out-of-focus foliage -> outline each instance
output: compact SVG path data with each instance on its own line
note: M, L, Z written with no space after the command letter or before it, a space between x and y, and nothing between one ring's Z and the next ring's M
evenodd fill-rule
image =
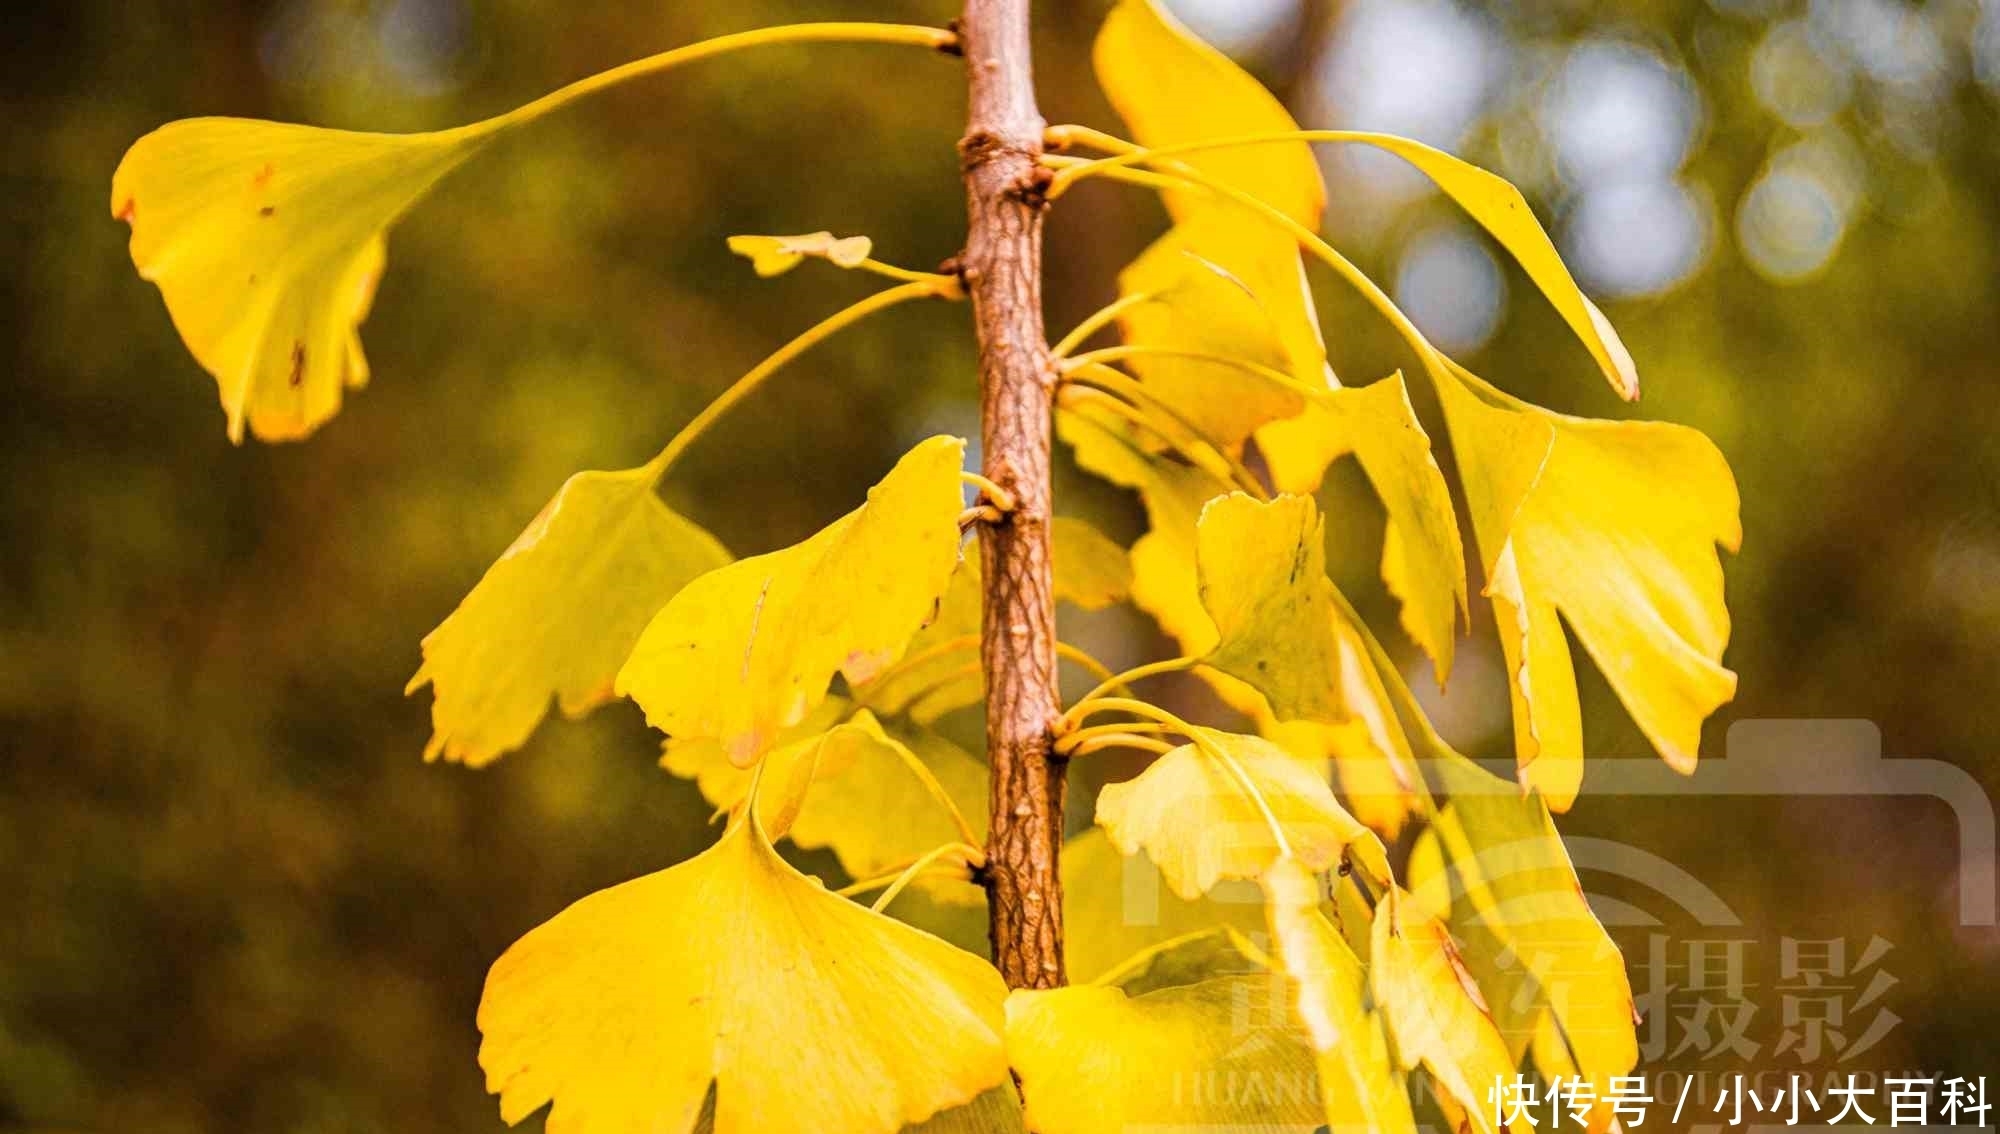
M572 471L638 464L732 376L868 283L805 270L761 285L727 253L732 232L878 233L878 255L921 266L953 253L964 225L955 154L962 76L949 60L882 67L880 48L775 49L617 91L495 145L449 193L407 216L368 331L375 387L307 448L229 448L218 439L210 388L103 214L104 180L128 141L172 116L250 114L364 129L427 129L471 120L638 53L760 24L827 18L946 20L951 4L534 5L282 0L160 9L86 2L24 9L6 47L9 395L0 602L0 889L17 903L0 937L0 1128L474 1130L498 1126L468 1057L481 975L506 945L580 895L686 857L711 840L699 791L653 766L653 740L629 707L542 728L523 752L475 777L421 761L427 706L396 696L416 647ZM1830 3L1570 4L1481 8L1387 0L1283 4L1175 6L1275 85L1302 124L1401 131L1495 168L1519 184L1644 366L1647 416L1699 426L1728 457L1742 487L1745 552L1727 564L1739 695L1704 731L1711 752L1732 719L1860 716L1881 724L1890 753L1947 757L2000 788L2000 707L1981 693L2000 683L2000 343L1995 342L2000 11L1988 0L1864 4L1904 30L1882 42ZM1813 801L1705 799L1700 823L1670 824L1660 809L1585 801L1564 833L1618 835L1731 890L1758 924L1893 940L1902 1014L1884 1060L1975 1073L1993 1063L1994 939L1954 927L1951 836L1928 810L1847 811L1837 840ZM816 350L679 467L667 500L733 548L784 547L840 516L920 437L974 433L970 340L957 316L929 307L897 311ZM1395 166L1329 153L1329 237L1390 288L1430 336L1512 393L1565 412L1621 415L1554 310L1451 206ZM1050 326L1057 331L1103 303L1162 215L1137 192L1085 184L1051 216ZM1479 609L1437 717L1454 744L1477 755L1506 755L1505 675L1489 612ZM1048 4L1039 11L1037 76L1050 118L1117 124L1093 91L1088 54L1101 6ZM1338 468L1321 494L1339 583L1379 629L1396 617L1375 572L1382 521L1361 478ZM1414 361L1347 293L1315 278L1333 369L1358 384ZM1579 650L1584 748L1637 756L1651 747ZM1160 652L1140 620L1103 614L1065 623L1113 664ZM1142 528L1132 500L1071 475L1064 504L1123 540ZM979 923L938 910L928 925L976 947ZM1425 429L1443 437L1437 405L1412 384ZM1717 830L1758 831L1755 861Z

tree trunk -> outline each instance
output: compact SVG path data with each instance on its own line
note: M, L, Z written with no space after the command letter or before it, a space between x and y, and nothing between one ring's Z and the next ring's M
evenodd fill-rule
M980 530L984 593L981 655L987 699L987 739L990 768L990 831L985 874L995 963L1010 987L1047 988L1064 983L1059 857L1065 789L1064 768L1052 751L1052 725L1059 714L1050 547L1050 455L1054 375L1046 347L1041 304L1042 191L1048 176L1039 165L1044 124L1036 106L1032 82L1028 0L967 0L959 29L969 88L968 126L960 145L969 209L968 239L960 262L972 304L979 343L984 474L1014 495L1014 510Z

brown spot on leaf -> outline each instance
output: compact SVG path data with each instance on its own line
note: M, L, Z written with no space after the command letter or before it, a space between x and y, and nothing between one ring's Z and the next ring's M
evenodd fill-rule
M303 342L295 340L292 347L289 385L293 388L298 388L303 384L307 360L306 348Z
M275 166L267 161L252 177L252 188L263 189L268 185L275 172Z
M128 197L119 208L115 215L115 219L129 223L133 222L136 212L136 199Z
M275 206L271 205L267 205L259 208L259 216L267 218L273 216L277 210Z

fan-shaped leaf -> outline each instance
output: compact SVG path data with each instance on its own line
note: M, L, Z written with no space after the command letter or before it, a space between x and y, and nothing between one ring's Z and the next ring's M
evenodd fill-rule
M1325 1120L1332 1134L1415 1131L1415 1121L1403 1077L1391 1061L1382 1019L1367 1007L1367 975L1363 964L1319 908L1319 890L1311 875L1294 860L1280 860L1264 877L1274 956L1288 983L1292 1004L1316 1055Z
M788 783L796 767L812 765L812 784L786 834L798 847L832 849L849 875L859 879L881 874L933 848L963 838L930 784L934 783L957 808L983 842L988 809L985 764L940 735L920 729L888 731L872 713L830 696L800 724L782 735L763 762L769 782ZM719 809L734 809L749 792L753 773L732 763L717 740L668 740L661 763L674 774L696 780L705 798ZM936 896L969 901L979 896L970 886L934 888ZM759 799L760 816L769 828L775 804L769 796Z
M1219 634L1215 647L1202 658L1206 664L1255 688L1266 697L1276 720L1310 720L1332 724L1346 723L1365 711L1380 716L1386 699L1355 615L1325 575L1323 521L1310 497L1285 496L1263 503L1238 492L1209 502L1200 517L1197 539L1202 602Z
M1171 888L1184 899L1195 900L1224 878L1259 878L1278 857L1290 855L1316 871L1331 868L1353 847L1356 860L1373 875L1387 878L1387 867L1379 840L1340 806L1325 778L1267 740L1196 727L1197 740L1161 756L1134 780L1104 786L1097 800L1097 822L1123 854L1145 851L1160 867Z
M1028 1126L1040 1134L1085 1134L1158 1129L1309 1130L1320 1121L1313 1052L1287 1014L1277 982L1270 974L1224 977L1132 995L1117 987L1085 986L1011 993L1007 1003L1007 1049L1022 1087Z
M1517 188L1499 176L1446 153L1410 139L1384 134L1355 134L1353 140L1385 150L1411 163L1430 178L1512 255L1587 348L1612 387L1625 400L1637 400L1640 392L1639 381L1632 358L1606 317L1580 290L1550 239Z
M459 605L423 642L424 662L409 684L410 692L432 683L434 733L425 755L481 766L524 744L554 701L572 718L611 698L614 677L649 619L691 579L728 562L731 556L705 530L666 507L654 494L652 472L643 468L614 472L583 472L572 476Z
M1074 980L1094 980L1128 965L1136 955L1196 933L1226 928L1249 934L1263 929L1262 898L1253 884L1237 881L1222 881L1197 901L1183 900L1166 885L1161 871L1145 854L1122 855L1100 827L1092 827L1066 840L1061 857L1065 920L1065 966Z
M1383 580L1400 604L1400 622L1405 632L1431 658L1440 683L1449 678L1460 615L1469 616L1464 552L1450 496L1427 435L1417 419L1400 372L1364 387L1339 387L1314 394L1301 416L1267 425L1258 434L1258 442L1280 491L1309 494L1317 489L1325 469L1340 457L1353 454L1385 508L1387 518L1380 569Z
M1097 412L1080 407L1057 413L1057 434L1072 447L1078 465L1110 482L1138 491L1147 513L1150 530L1130 547L1131 598L1179 642L1185 654L1200 655L1215 643L1216 635L1212 621L1200 605L1195 569L1195 526L1206 502L1231 490L1229 485L1192 466L1153 458L1124 427Z
M554 1100L550 1128L577 1134L691 1131L713 1083L716 1134L795 1130L885 1134L971 1101L1004 1081L1002 980L984 960L829 893L779 859L753 821L739 821L713 848L688 862L589 896L525 936L494 964L480 1008L481 1064L510 1124Z
M1438 849L1436 870L1420 869L1420 857L1413 855L1410 870L1413 891L1421 889L1428 873L1446 889L1449 921L1515 1060L1534 1046L1541 1059L1540 1033L1574 1052L1573 1062L1543 1068L1545 1075L1585 1076L1595 1084L1599 1098L1609 1097L1610 1077L1628 1075L1638 1060L1634 1002L1621 954L1585 901L1576 873L1538 792L1526 794L1447 749L1433 754L1433 763L1451 800L1427 833Z
M911 637L931 616L958 559L957 516L963 502L959 478L964 442L937 436L918 445L869 493L869 502L798 545L724 566L688 584L648 625L617 678L617 691L640 702L650 722L676 739L717 738L736 763L748 765L823 698L836 671L858 685L900 656Z
M1326 384L1325 352L1297 244L1291 236L1229 203L1197 191L1163 194L1176 225L1120 276L1121 292L1158 295L1157 304L1132 308L1120 319L1127 343L1217 353L1270 363L1314 389ZM1298 129L1278 100L1225 56L1197 38L1153 0L1121 0L1106 17L1094 47L1094 62L1100 84L1138 143L1151 147ZM1292 416L1302 408L1296 395L1232 368L1183 359L1147 358L1132 364L1163 398L1231 450L1266 420ZM1211 178L1257 196L1308 227L1317 227L1326 192L1311 148L1302 142L1188 155L1185 163ZM1254 301L1247 306L1230 290L1247 291Z
M1099 83L1137 142L1152 147L1296 130L1298 125L1274 96L1222 53L1198 39L1155 0L1120 0L1106 16L1094 45L1093 60ZM1316 224L1325 200L1325 190L1311 146L1301 142L1191 154L1185 161L1208 176L1262 198L1304 224ZM1215 206L1202 195L1167 195L1167 204L1177 218Z
M728 237L727 244L730 251L751 261L753 269L759 277L770 278L789 272L808 256L822 258L841 268L854 268L867 259L872 251L872 241L866 236L834 237L829 231L788 236L740 235Z
M1487 1094L1496 1082L1511 1081L1515 1066L1479 992L1443 925L1422 912L1407 894L1392 890L1378 903L1371 940L1370 983L1376 1004L1386 1020L1400 1062L1406 1070L1422 1065L1479 1134L1495 1134L1497 1128ZM1528 1123L1514 1123L1514 1134L1531 1134Z
M1512 398L1453 364L1439 385L1512 681L1517 752L1523 783L1538 787L1554 810L1567 810L1580 783L1583 748L1574 669L1561 624L1565 618L1655 748L1676 770L1693 770L1702 720L1734 695L1736 675L1719 665L1730 632L1717 544L1735 551L1742 541L1736 488L1726 463L1711 441L1692 429L1664 423L1596 421L1557 414Z
M241 442L246 424L262 440L301 439L338 411L344 390L365 384L369 373L356 328L366 316L385 261L385 231L439 179L475 152L490 133L480 128L413 135L369 134L228 118L198 118L171 123L139 139L125 155L112 179L111 211L131 225L130 253L141 276L158 285L181 337L218 384L231 441Z

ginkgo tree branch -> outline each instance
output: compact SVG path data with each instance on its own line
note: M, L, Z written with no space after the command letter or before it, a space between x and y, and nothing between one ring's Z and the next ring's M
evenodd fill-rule
M1013 495L1017 506L998 521L981 525L983 662L987 702L987 743L990 771L988 859L985 870L995 965L1011 987L1048 988L1065 983L1059 860L1063 827L1064 767L1053 751L1053 726L1060 714L1050 533L1050 459L1055 378L1046 343L1041 305L1043 190L1050 173L1041 167L1043 122L1033 93L1028 0L967 0L957 29L968 78L968 124L960 145L970 224L961 267L973 307L979 349L984 475Z

